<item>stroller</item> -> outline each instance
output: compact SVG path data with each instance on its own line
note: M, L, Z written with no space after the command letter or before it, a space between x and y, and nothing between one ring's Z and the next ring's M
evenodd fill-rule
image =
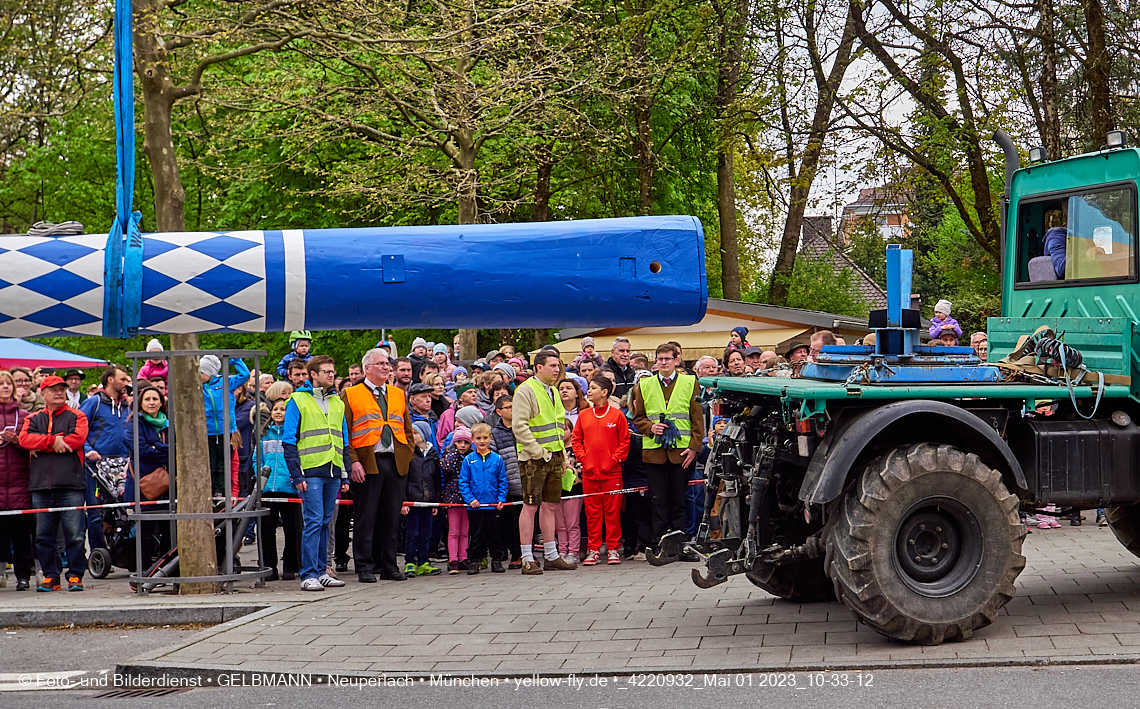
M153 581L143 582L143 590L147 592L176 580L179 572L179 559L177 547L173 547L158 559L147 569L145 576ZM247 526L245 519L237 519L232 522L232 550L235 556L233 566L233 572L256 571L258 567L243 567L238 564L237 553L242 547ZM219 573L221 573L226 552L225 521L217 521L214 526L216 556L219 561ZM251 494L233 505L233 511L241 511L257 507L260 502L261 490L264 485L264 479L259 485L255 485ZM270 469L266 467L261 469L263 478L268 476ZM138 591L137 583L131 582L131 589Z
M105 579L114 567L135 571L136 554L135 543L136 526L128 517L126 507L115 507L89 512L89 514L102 514L102 520L105 546L91 549L88 561L88 569L93 578ZM109 460L102 460L88 466L89 475L94 479L99 499L106 504L122 503L124 482L130 482L126 478L126 466ZM165 552L166 543L158 525L148 524L143 544L144 556L149 552L154 556L162 556Z

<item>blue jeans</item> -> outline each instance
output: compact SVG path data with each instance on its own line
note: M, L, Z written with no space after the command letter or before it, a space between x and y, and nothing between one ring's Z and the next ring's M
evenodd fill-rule
M85 553L85 536L86 514L81 509L72 511L40 513L36 515L36 552L44 577L61 578L60 560L57 545L58 530L62 524L65 539L68 564L68 575L84 576L87 564ZM85 490L60 489L31 492L33 508L70 507L84 506Z
M703 518L704 510L706 485L690 485L686 492L687 527L686 531L690 538L696 535L699 525ZM704 480L703 470L694 465L690 474L690 482L697 480Z
M90 548L106 547L103 524L103 509L94 509L86 512L86 533ZM86 505L95 505L113 502L113 500L105 500L97 497L97 490L95 480L90 470L94 463L85 462L85 466L89 469L85 470L86 484Z
M327 549L330 524L339 489L342 483L341 478L337 477L306 477L307 490L299 493L302 500L303 520L301 550L301 580L317 578L325 572L327 565Z
M405 562L420 565L429 561L429 541L431 537L433 517L431 508L411 507L405 518Z

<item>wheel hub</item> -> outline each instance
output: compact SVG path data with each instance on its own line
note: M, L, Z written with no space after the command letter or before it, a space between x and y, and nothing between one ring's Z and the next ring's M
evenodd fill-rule
M936 597L949 596L961 589L973 578L981 561L982 539L980 525L972 512L959 501L946 498L920 500L905 513L897 532L895 562L901 579L913 590L925 596Z

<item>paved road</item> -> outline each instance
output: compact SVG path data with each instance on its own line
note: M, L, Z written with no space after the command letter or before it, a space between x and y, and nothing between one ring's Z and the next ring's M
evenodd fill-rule
M644 707L695 706L698 701L708 706L801 709L805 706L841 706L845 709L887 709L921 707L925 709L1020 709L1037 706L1062 707L1068 705L1122 707L1135 706L1138 680L1134 666L1097 666L1087 667L891 670L869 673L792 673L776 675L720 675L712 678L714 683L729 682L729 687L705 686L706 675L693 675L694 688L636 687L624 681L603 687L584 685L581 689L517 687L512 681L493 688L432 687L419 684L409 688L263 688L194 690L157 698L94 699L98 692L78 691L8 693L1 696L4 709L38 709L46 704L56 707L72 704L88 709L151 709L159 703L166 709L228 709L233 706L292 707L321 704L336 706L398 706L404 709L437 709L442 706L463 706L472 709L532 709L537 706L556 706L571 709L639 709ZM774 680L783 686L760 686Z
M580 672L632 669L777 669L989 661L1140 656L1140 567L1108 529L1090 525L1041 531L1027 537L1027 567L1018 581L1018 596L1004 608L996 622L967 642L925 647L890 642L858 623L839 603L793 604L772 597L739 576L710 590L700 590L689 581L690 563L656 568L640 562L523 577L515 573L445 576L364 586L353 581L338 596L260 616L151 660L180 666L302 672L526 672L538 669Z

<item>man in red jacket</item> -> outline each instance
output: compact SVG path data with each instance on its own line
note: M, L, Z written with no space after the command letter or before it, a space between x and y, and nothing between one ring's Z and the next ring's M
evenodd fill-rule
M588 552L582 563L586 566L595 565L600 562L604 520L608 564L621 564L619 550L621 534L620 523L622 496L617 494L600 495L596 493L620 490L622 485L622 462L627 458L630 442L630 433L626 418L619 408L611 406L609 398L615 388L614 381L598 373L589 385L587 397L594 406L580 413L572 434L572 449L583 470L583 491L587 496L585 502L588 531Z
M85 504L86 472L83 457L83 448L88 432L88 419L82 412L67 406L66 382L58 376L47 376L42 382L40 392L46 402L46 408L25 419L19 434L19 445L30 452L30 488L33 508L81 507ZM68 566L67 580L69 591L83 591L82 578L86 570L85 538L86 515L83 510L37 513L36 551L44 577L36 591L48 592L62 589L60 560L56 545L57 536L61 525L64 533Z

